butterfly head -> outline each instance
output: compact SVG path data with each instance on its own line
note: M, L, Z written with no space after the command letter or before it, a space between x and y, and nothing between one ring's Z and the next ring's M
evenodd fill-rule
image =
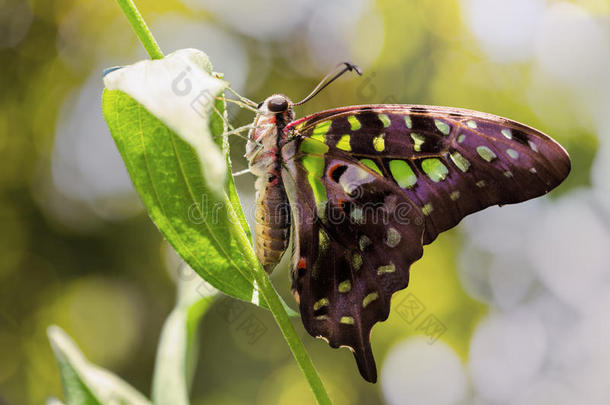
M269 97L263 102L259 103L258 107L259 111L263 112L272 113L282 113L288 110L292 103L286 96L280 94L276 94Z
M258 115L263 119L281 126L285 125L294 119L293 104L289 98L281 94L276 94L267 98L258 105Z
M283 133L284 127L294 119L293 104L289 98L281 94L276 94L267 98L257 106L258 112L248 136L249 140L246 149L246 158L252 163L262 150L271 150L277 146L278 136Z

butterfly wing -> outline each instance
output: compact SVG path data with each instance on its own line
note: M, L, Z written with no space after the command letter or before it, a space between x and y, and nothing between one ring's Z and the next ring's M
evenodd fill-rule
M408 105L373 105L341 108L322 112L291 123L286 130L318 140L367 164L399 186L407 196L421 208L425 216L425 244L432 242L438 234L456 225L464 216L492 205L518 203L544 194L560 184L570 171L570 158L561 146L545 134L517 122L493 115L469 110L444 107Z
M282 176L291 205L294 243L292 271L295 295L299 298L303 323L310 334L327 339L332 347L347 346L353 350L361 373L367 381L376 381L376 371L369 340L370 330L374 324L388 318L391 293L407 287L409 266L421 257L423 244L431 243L439 233L456 225L464 216L492 205L516 203L542 195L560 184L570 171L569 157L562 147L543 133L513 121L492 115L461 109L421 106L376 105L349 107L322 112L291 123L285 131L295 138L282 148L283 167Z
M282 149L284 167L282 176L291 204L294 230L292 275L295 294L299 300L303 323L310 335L324 338L333 347L347 346L353 351L361 374L367 381L376 382L376 369L369 338L371 329L376 322L386 320L390 310L390 299L393 293L406 287L408 283L410 265L422 256L423 218L421 211L395 184L364 165L356 159L336 149L332 149L317 140L305 138L291 142Z

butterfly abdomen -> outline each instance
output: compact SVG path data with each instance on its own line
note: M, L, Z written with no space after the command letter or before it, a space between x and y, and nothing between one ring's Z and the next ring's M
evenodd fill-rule
M291 109L277 113L270 112L265 104L261 112L256 118L249 136L246 157L249 161L250 171L258 177L255 185L256 189L255 233L256 237L256 250L258 258L266 271L270 273L280 260L289 243L290 211L287 197L284 186L280 178L281 162L279 151L284 140L283 131L286 123L292 120L293 114Z
M275 266L280 260L287 247L289 239L290 217L290 211L285 191L283 185L277 176L270 172L267 176L259 177L256 183L257 190L255 231L256 237L256 249L257 255L263 266L267 272L271 272Z

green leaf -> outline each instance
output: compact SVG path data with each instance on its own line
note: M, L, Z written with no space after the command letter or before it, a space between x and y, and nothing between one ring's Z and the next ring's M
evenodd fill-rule
M180 113L187 120L205 121L206 125L200 129L199 137L207 139L207 148L198 148L171 129L130 96L119 90L105 90L103 97L103 111L110 130L130 174L131 178L153 221L183 259L207 281L224 293L249 302L252 296L252 275L240 250L231 238L230 227L243 225L231 223L227 215L227 203L234 207L224 192L226 173L219 177L215 168L219 165L216 161L211 170L216 178L205 180L210 168L207 164L210 160L217 160L214 149L220 154L225 171L227 167L225 156L217 145L221 144L223 128L217 121L202 118L198 113ZM167 84L166 94L153 94L148 97L164 99L165 104L177 105L182 102L182 109L192 111L190 105L201 94L207 94L215 88L214 97L223 90L217 86L193 91L190 98L182 93L176 97L172 90L172 84L180 89L189 87L188 83L203 82L211 77L207 69L209 63L203 63L193 78L185 77L178 85L172 77L154 78L148 70L148 78L151 82ZM165 62L169 57L159 61L145 61L138 64L159 64ZM173 70L185 71L189 67L193 74L194 66L185 64L182 70L174 66ZM220 194L212 190L211 184L223 186ZM133 80L130 74L123 73L124 80ZM198 111L207 118L211 112L207 111ZM109 75L113 75L129 68L123 68ZM197 127L197 124L189 124L187 128ZM216 103L217 107L224 109L222 104Z
M114 404L137 405L147 405L151 404L143 395L111 372L91 364L87 360L75 344L62 329L56 326L51 326L46 330L59 367L67 405L99 405Z
M197 327L200 319L210 306L218 291L202 280L190 267L179 271L177 304L168 317L163 327L158 348L152 390L152 398L155 405L188 405L190 388L196 364L198 348L197 343Z

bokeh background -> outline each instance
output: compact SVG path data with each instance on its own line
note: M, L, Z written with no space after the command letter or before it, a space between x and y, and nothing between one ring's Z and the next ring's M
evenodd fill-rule
M531 0L339 0L335 1L223 0L139 0L138 5L165 52L188 47L203 49L238 92L258 102L276 91L300 100L330 68L346 58L360 65L365 75L346 77L296 111L300 115L343 105L367 103L415 103L458 106L499 114L539 128L563 144L572 156L573 170L568 180L549 196L516 206L495 207L470 217L426 248L424 258L413 266L410 288L395 295L389 320L373 328L372 340L381 376L376 386L361 381L350 352L330 349L324 342L309 337L295 322L336 404L610 404L610 50L610 2L606 0L557 1ZM0 0L0 404L39 404L49 396L61 396L59 374L44 332L49 324L59 324L74 338L91 361L112 370L148 396L159 331L174 302L176 261L141 206L101 115L102 69L147 58L115 2L106 0ZM265 331L252 335L240 321L227 316L222 299L205 315L201 325L201 353L192 396L194 405L311 404L313 399L268 311L235 302L243 319L257 319ZM252 204L254 179L247 175L238 178L238 188L246 208ZM231 144L235 170L245 168L243 139L233 137ZM293 306L285 267L275 273L273 282ZM251 112L232 109L232 124L244 125L253 119Z

